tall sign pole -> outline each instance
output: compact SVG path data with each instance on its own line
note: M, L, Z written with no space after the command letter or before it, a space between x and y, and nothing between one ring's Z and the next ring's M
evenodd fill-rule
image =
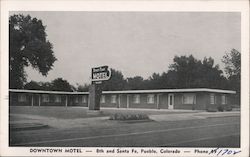
M102 82L105 81L109 80L111 77L111 70L107 67L109 66L99 66L101 67L96 67L92 68L91 73L91 84L89 88L89 110L100 110L100 100L102 92Z

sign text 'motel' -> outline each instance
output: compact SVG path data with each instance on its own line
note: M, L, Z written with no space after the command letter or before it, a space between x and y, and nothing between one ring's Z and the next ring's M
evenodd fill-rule
M98 81L100 81L109 80L111 76L111 70L107 67L109 66L100 66L102 67L98 67L92 68L92 73L91 78L93 82Z

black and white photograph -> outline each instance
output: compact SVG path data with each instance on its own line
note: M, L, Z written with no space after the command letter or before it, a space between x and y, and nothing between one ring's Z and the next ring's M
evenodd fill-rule
M5 116L6 121L7 147L17 149L28 148L29 155L52 155L56 153L84 156L91 152L97 156L137 155L146 156L183 156L192 154L198 156L236 156L249 151L244 149L250 145L244 137L250 125L241 121L248 116L249 104L245 103L246 95L243 91L249 91L242 79L249 81L248 71L243 73L242 67L246 70L249 65L242 66L248 56L244 45L242 20L246 20L241 11L194 11L142 10L36 10L27 10L8 10L8 21L8 48L5 75L8 75L5 85L8 95L1 95L5 101L5 106L8 112Z

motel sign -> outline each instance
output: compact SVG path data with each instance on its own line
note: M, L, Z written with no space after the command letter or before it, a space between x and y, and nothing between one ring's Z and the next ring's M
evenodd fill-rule
M101 81L109 80L111 77L111 70L107 67L109 66L100 66L102 67L98 67L92 68L92 72L91 77L92 82Z
M109 66L99 66L101 67L96 67L92 68L91 76L92 84L89 88L89 110L100 110L100 99L102 92L102 81L109 80L111 77L111 70L107 67Z

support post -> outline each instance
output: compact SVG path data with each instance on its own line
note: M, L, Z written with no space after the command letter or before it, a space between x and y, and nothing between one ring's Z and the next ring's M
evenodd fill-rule
M41 101L40 96L39 94L39 98L38 105L40 106L41 105Z
M161 95L157 94L157 109L159 109L159 96Z
M68 105L68 96L66 95L65 104L66 108Z
M89 107L90 102L89 95L87 97L87 107Z
M121 101L120 98L121 100L121 95L119 93L118 98L118 105L119 109L121 105Z
M33 93L31 96L31 106L35 106L33 104Z
M129 95L127 95L127 108L129 108Z
M100 99L102 92L101 84L97 84L93 83L89 88L89 110L100 110Z

